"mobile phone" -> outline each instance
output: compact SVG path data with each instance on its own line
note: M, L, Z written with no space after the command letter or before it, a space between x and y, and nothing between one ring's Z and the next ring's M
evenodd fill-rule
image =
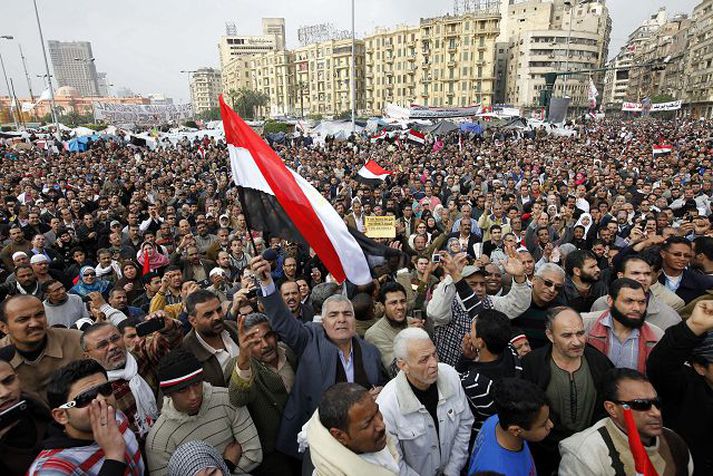
M28 411L28 403L24 400L20 401L11 407L1 412L0 413L0 429L3 429L16 422Z
M441 255L437 253L436 253L432 255L432 260L430 260L434 263L440 263L441 261Z
M161 316L156 318L147 320L136 325L136 332L137 336L142 337L164 328L165 324L165 320Z

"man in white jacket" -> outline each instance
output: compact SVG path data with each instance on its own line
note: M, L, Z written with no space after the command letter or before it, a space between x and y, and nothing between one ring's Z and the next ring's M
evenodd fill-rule
M394 355L400 371L380 392L377 401L385 422L387 432L398 441L400 476L458 476L468 460L468 446L473 418L457 372L449 365L439 364L436 349L426 332L419 328L406 328L397 335L394 342Z

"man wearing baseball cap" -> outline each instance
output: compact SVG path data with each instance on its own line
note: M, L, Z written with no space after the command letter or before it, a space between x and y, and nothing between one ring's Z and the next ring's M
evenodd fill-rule
M159 385L165 396L161 415L149 432L146 442L146 451L149 471L152 476L164 476L168 474L168 464L172 454L181 444L195 440L202 440L214 447L219 451L233 474L246 474L262 462L262 451L256 428L246 407L233 407L230 402L227 388L215 387L204 381L202 365L193 354L182 349L176 349L166 355L160 360L158 370Z

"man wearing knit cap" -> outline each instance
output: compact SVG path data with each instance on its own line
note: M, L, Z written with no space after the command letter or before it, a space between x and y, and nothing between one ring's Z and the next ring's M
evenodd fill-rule
M668 328L662 338L650 353L647 364L647 373L664 405L662 411L664 424L679 434L688 445L694 462L694 475L713 475L713 440L710 436L710 430L713 426L713 301L699 301L695 306L689 318L685 321Z
M164 476L168 474L168 467L171 456L180 445L189 441L202 440L214 447L221 453L232 474L246 474L262 462L262 451L257 431L246 407L236 408L230 404L227 388L214 387L203 381L203 367L194 355L182 349L176 349L162 358L158 368L159 385L165 395L162 414L152 428L146 441L146 449L149 471L152 476Z

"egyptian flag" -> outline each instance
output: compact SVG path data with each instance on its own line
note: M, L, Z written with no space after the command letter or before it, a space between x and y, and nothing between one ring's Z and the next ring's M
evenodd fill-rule
M374 187L379 185L387 179L392 173L384 169L373 160L367 160L364 166L357 172L356 180L360 182Z
M633 457L636 474L636 476L659 476L651 461L641 441L640 436L631 409L628 405L624 405L623 410L627 436L631 452Z
M425 135L413 129L409 129L407 135L407 139L416 142L420 144L424 144L425 142Z
M268 232L292 241L307 242L313 249L337 282L349 281L358 285L370 283L372 279L364 252L342 219L326 199L302 177L286 167L276 152L251 129L224 101L221 94L219 100L234 182L243 188L245 206L251 228Z
M653 158L663 157L672 153L673 147L669 144L663 142L658 144L653 145L652 150Z
M370 141L371 143L375 143L386 138L387 134L385 130L381 130L383 131L380 131L376 134L370 137Z

